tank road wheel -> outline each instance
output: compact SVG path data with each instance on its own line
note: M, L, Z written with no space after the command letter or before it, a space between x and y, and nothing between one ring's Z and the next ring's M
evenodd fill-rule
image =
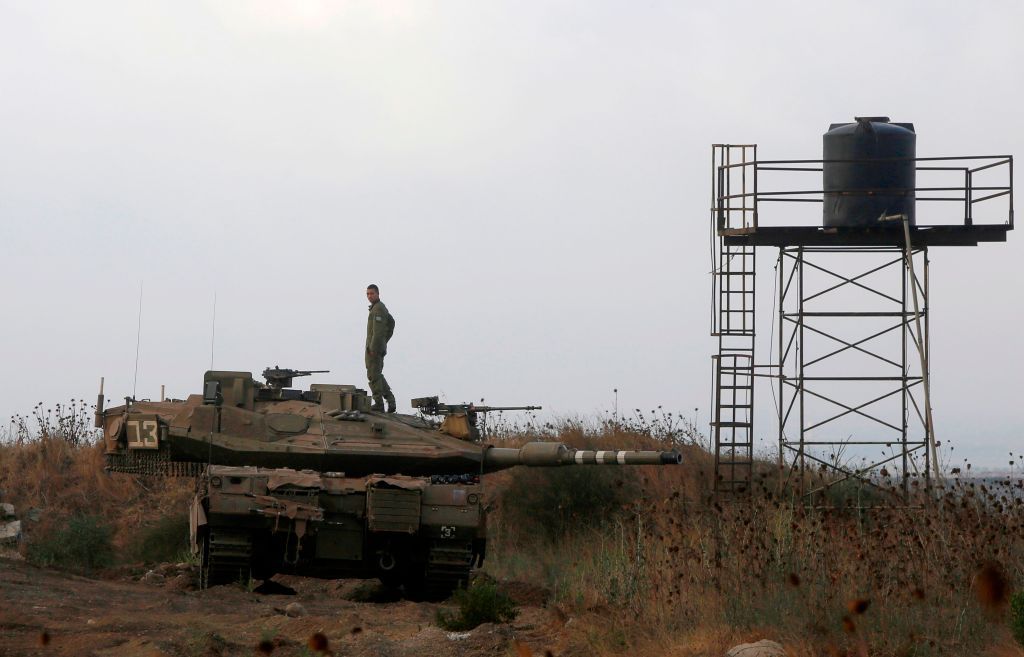
M200 577L200 588L205 589L214 586L242 581L247 583L251 576L252 542L249 533L223 531L215 528L209 528L201 534Z

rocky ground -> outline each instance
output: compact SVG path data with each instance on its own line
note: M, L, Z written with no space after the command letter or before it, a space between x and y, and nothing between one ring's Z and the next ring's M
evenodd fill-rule
M165 565L143 574L127 571L107 574L104 579L92 579L35 567L15 558L0 558L0 656L58 655L141 656L315 655L320 654L375 657L447 657L565 655L571 619L545 604L546 593L526 585L508 585L521 613L513 623L501 625L485 624L467 632L449 632L439 628L434 617L440 605L399 600L374 583L349 580L329 581L280 576L274 579L276 591L248 590L241 585L223 586L204 591L194 589L194 572L186 565Z

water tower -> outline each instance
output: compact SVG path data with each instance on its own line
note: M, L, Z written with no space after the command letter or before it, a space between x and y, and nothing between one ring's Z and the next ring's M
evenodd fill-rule
M1013 225L1012 156L917 157L914 124L892 122L886 117L857 117L854 121L832 124L824 135L821 159L759 160L756 144L715 144L712 148L712 201L711 224L714 259L711 330L719 345L713 360L713 415L716 491L739 492L751 489L756 392L775 418L779 464L811 503L830 487L852 479L867 487L887 480L906 496L913 486L928 486L937 472L936 437L931 415L929 321L929 248L972 247L984 242L1004 242ZM758 275L772 287L770 315L756 308ZM767 246L776 258L768 283L756 266L756 254ZM757 334L756 326L769 326L767 338ZM768 352L767 358L755 354L755 345Z

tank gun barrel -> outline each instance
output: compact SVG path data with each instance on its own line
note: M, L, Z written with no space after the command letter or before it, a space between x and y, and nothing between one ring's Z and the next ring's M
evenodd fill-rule
M543 467L570 465L676 465L682 463L682 456L678 451L634 450L589 450L575 449L560 443L546 442L531 442L520 448L509 448L491 447L484 452L484 466L486 471L494 471L516 466Z

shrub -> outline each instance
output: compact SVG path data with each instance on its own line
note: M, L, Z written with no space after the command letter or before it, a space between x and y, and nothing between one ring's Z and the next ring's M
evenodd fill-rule
M216 632L212 631L205 631L195 628L191 628L187 639L183 647L186 655L200 657L219 657L230 651L232 645L222 636Z
M190 546L188 517L184 514L174 514L159 518L153 525L140 528L131 543L129 550L133 559L147 564L183 560L183 554L187 554Z
M1019 591L1011 597L1011 602L1010 611L1011 609L1010 620L1011 630L1015 639L1024 647L1024 591Z
M834 483L830 481L830 474L812 479L814 487L830 484L814 502L835 509L845 509L854 510L858 508L885 505L895 499L892 495L899 495L899 482L892 480L883 480L877 485L872 485L851 477Z
M483 623L492 622L509 622L515 619L519 613L509 596L500 590L494 582L478 579L467 589L461 589L455 592L452 600L458 605L458 615L453 615L442 609L437 611L437 622L441 628L452 631L464 631L472 629Z
M588 467L520 469L514 473L508 486L502 493L500 499L503 521L509 527L515 527L520 534L539 535L551 540L557 539L574 530L598 527L620 515L623 506L637 498L638 488L633 473L620 468Z
M111 541L114 530L99 517L84 514L71 517L65 524L29 541L27 551L27 557L30 562L43 566L53 566L79 572L89 573L112 564L114 553Z

